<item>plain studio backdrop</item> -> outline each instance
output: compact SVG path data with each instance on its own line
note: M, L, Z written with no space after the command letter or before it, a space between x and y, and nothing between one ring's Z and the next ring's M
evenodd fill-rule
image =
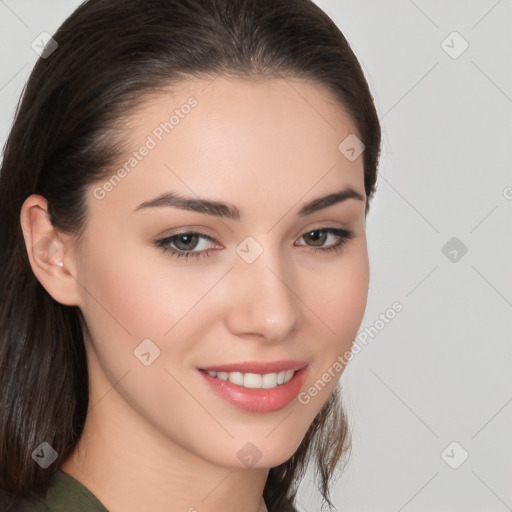
M449 1L403 0L317 0L340 27L360 61L372 90L383 129L383 147L376 194L367 219L371 272L368 304L352 359L340 381L352 430L353 446L351 457L333 492L333 504L342 512L497 511L512 510L512 436L511 336L512 282L512 172L512 3L508 0ZM80 2L76 0L0 0L0 139L3 146L10 127L19 94L37 58L37 41L43 31L52 34ZM313 488L313 475L310 471L299 490L298 511L319 512L320 496Z

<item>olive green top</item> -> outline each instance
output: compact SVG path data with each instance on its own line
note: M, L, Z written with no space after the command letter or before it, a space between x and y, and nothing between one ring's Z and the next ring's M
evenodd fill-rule
M15 508L13 512L109 512L107 508L100 502L92 492L70 475L58 469L55 474L52 482L46 493L45 497L37 499L25 500ZM291 506L285 510L295 511L296 509ZM266 512L266 508L262 501L262 510Z
M54 476L54 479L47 491L45 497L35 500L25 500L22 505L18 506L14 512L108 512L108 509L97 499L95 495L79 482L68 474L58 469Z

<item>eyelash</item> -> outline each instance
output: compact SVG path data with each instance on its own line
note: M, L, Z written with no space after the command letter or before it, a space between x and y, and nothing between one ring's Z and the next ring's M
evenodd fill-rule
M188 259L192 257L198 259L203 256L210 256L209 251L211 250L206 250L194 252L173 249L168 245L180 236L187 235L195 235L215 243L215 240L211 237L202 233L194 231L187 231L170 236L156 241L155 244L162 249L163 253L168 253L175 258L183 258ZM353 237L353 232L349 230L341 228L334 228L313 228L302 235L301 238L312 232L320 232L337 236L339 240L336 244L325 247L310 247L310 250L315 253L319 251L325 254L332 251L336 254L339 253L347 241Z

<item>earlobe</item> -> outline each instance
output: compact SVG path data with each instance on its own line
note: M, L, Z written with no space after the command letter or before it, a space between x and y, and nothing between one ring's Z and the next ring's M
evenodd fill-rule
M70 238L60 232L52 225L48 211L48 201L42 195L32 194L23 203L20 214L20 222L30 265L35 276L50 295L57 301L66 305L80 305L80 298L78 282L76 278L76 264L73 251L64 243Z

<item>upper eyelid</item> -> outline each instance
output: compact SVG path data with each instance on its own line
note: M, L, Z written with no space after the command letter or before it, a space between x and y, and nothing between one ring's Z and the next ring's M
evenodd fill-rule
M351 229L342 227L331 226L314 226L304 231L300 234L299 239L312 231L324 231L334 235L334 236L350 238L352 237L354 233ZM181 235L190 234L196 235L200 237L204 238L212 242L219 243L216 238L206 233L201 232L193 229L184 230L162 238L157 241L162 242L169 241ZM332 231L339 231L337 230L345 232L342 236L342 234L332 233Z

